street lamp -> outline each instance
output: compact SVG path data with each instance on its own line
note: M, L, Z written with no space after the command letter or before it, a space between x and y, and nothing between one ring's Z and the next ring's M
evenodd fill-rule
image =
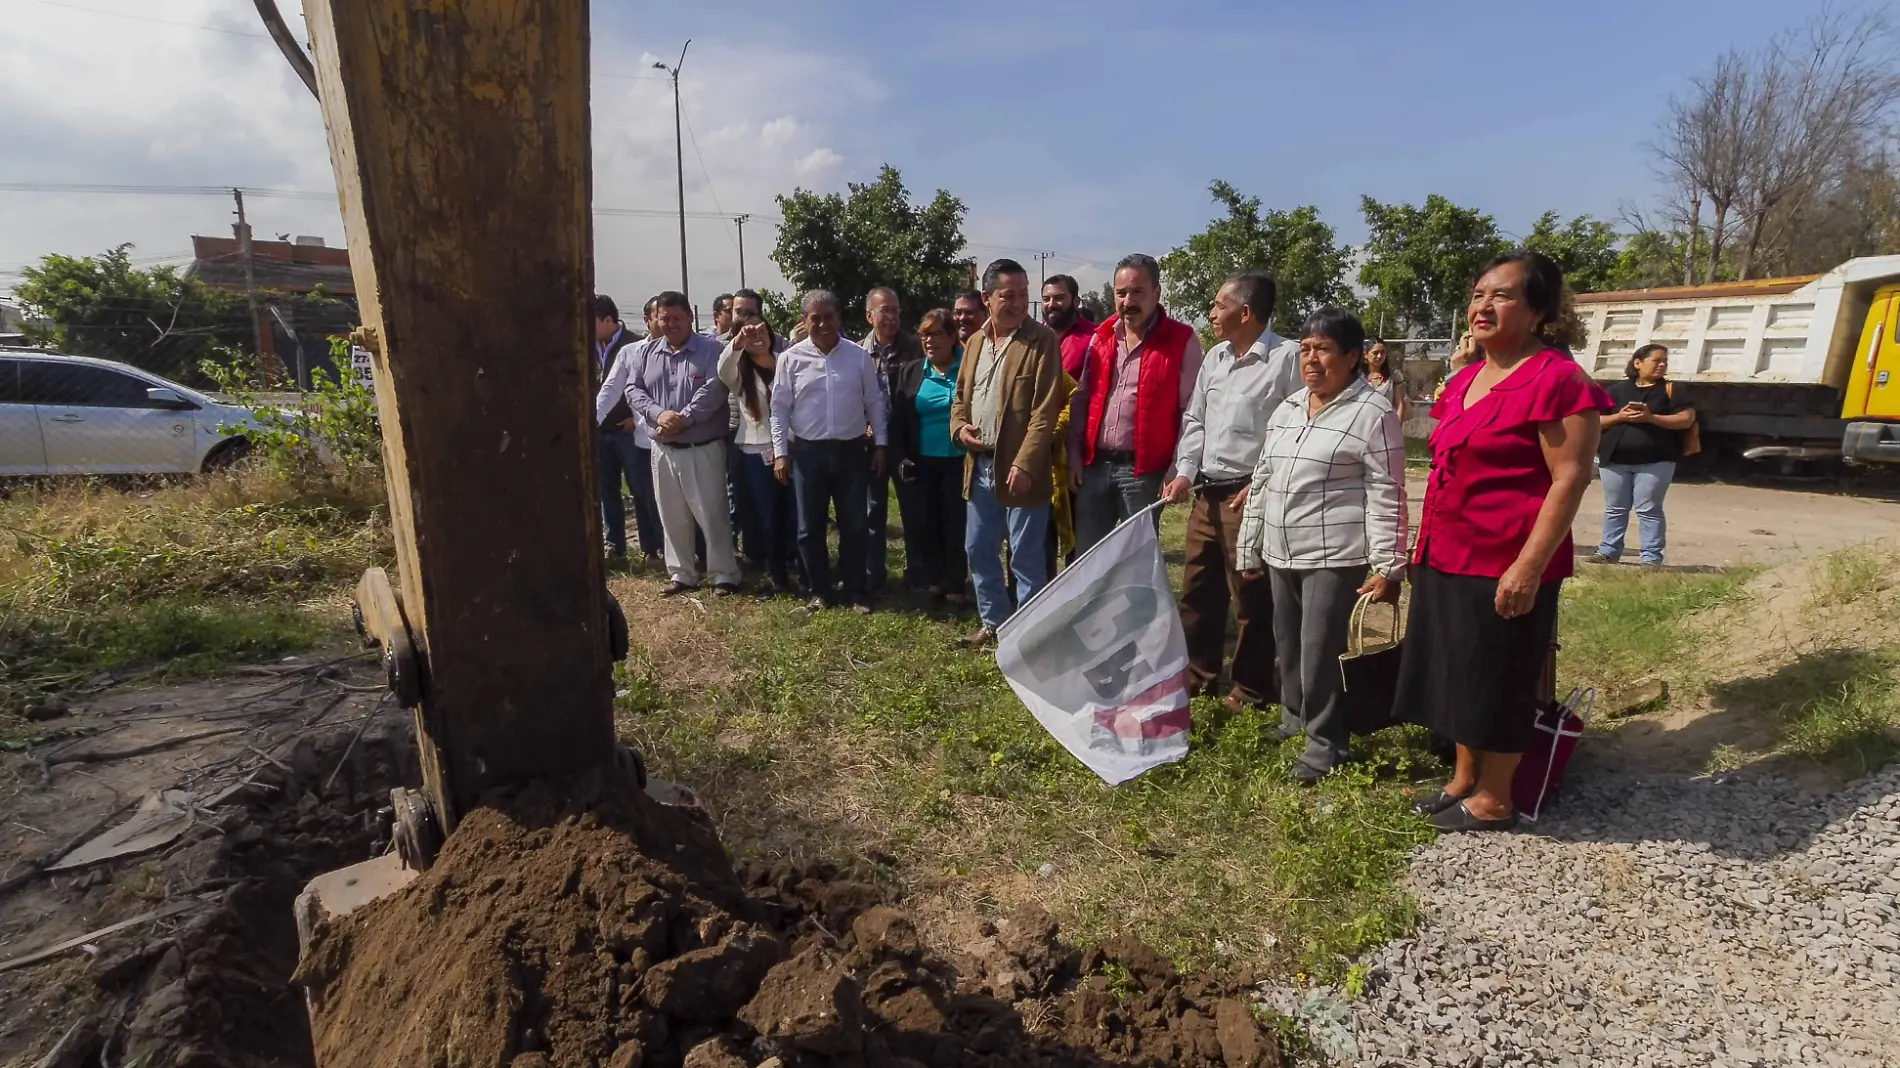
M657 61L652 64L654 68L668 73L671 77L675 106L676 164L678 187L681 280L681 293L689 296L686 227L683 169L683 144L681 136L681 118L679 84L680 70L691 39L687 39L678 59L672 67Z

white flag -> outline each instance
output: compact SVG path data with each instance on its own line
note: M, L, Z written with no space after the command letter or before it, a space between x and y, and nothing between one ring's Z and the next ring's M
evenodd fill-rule
M1181 760L1187 755L1189 724L1185 637L1152 520L1146 510L1119 525L1008 619L998 631L997 665L1025 705L1062 745L1112 786L1160 765Z

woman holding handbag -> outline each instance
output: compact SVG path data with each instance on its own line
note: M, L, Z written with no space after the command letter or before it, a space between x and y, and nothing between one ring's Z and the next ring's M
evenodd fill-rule
M1397 684L1396 717L1421 724L1456 743L1455 773L1440 791L1414 803L1441 831L1507 830L1518 823L1511 792L1515 771L1535 732L1538 685L1555 633L1560 583L1573 573L1572 523L1589 478L1602 415L1612 409L1609 397L1569 356L1579 326L1566 304L1562 270L1543 254L1521 249L1493 260L1470 290L1466 318L1482 358L1452 376L1431 413L1438 421L1430 437L1432 460L1410 572L1413 591Z
M1603 432L1597 456L1604 497L1604 512L1601 541L1592 559L1597 563L1615 564L1622 555L1631 509L1638 517L1641 564L1660 567L1664 560L1667 526L1662 504L1680 459L1700 448L1694 437L1695 409L1677 396L1667 377L1669 349L1656 343L1637 348L1627 368L1625 380L1611 385L1608 391L1618 410L1602 419Z
M1404 439L1394 404L1364 379L1365 331L1356 316L1328 306L1309 316L1302 329L1298 372L1306 387L1291 394L1273 413L1248 492L1236 544L1236 567L1243 572L1269 570L1282 708L1281 739L1305 732L1306 748L1291 774L1295 782L1311 786L1345 759L1349 736L1338 658L1348 649L1348 625L1361 595L1396 602L1404 575L1407 530Z

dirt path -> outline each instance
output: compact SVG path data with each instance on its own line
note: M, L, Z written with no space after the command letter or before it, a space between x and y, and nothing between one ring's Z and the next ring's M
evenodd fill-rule
M1671 486L1665 503L1668 526L1668 565L1679 567L1726 567L1747 564L1776 564L1792 559L1815 556L1880 538L1900 536L1900 502L1799 490L1707 482L1686 482ZM1580 553L1592 552L1600 538L1602 511L1601 483L1592 483L1582 502L1572 534ZM1421 500L1425 484L1421 476L1409 481L1413 501ZM1636 535L1633 521L1626 561L1635 557Z

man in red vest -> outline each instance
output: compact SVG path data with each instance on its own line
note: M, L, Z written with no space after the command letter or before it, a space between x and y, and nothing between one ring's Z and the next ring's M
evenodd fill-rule
M1160 268L1155 258L1138 252L1121 260L1112 279L1117 312L1095 330L1070 412L1070 476L1075 495L1076 552L1085 552L1123 520L1156 502L1173 463L1184 412L1192 395L1204 353L1193 328L1169 317L1160 305Z

